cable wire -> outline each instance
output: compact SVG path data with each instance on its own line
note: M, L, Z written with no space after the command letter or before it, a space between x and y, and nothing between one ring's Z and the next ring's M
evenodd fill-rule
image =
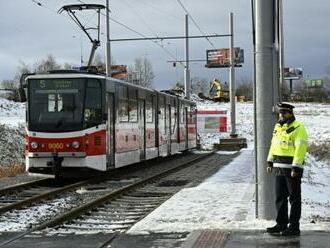
M179 4L190 18L194 24L201 33L201 34L205 35L203 36L206 36L206 33L202 31L202 29L200 27L189 12L186 8L181 1L182 0L177 0L177 1ZM214 49L216 49L214 45L210 40L208 37L205 37L206 39Z
M147 36L126 25L110 17L109 18L110 20L115 23L123 27L140 36L144 38L147 38ZM158 46L165 51L165 53L169 55L171 58L176 60L176 57L167 49L166 49L164 45L154 40L150 40ZM54 12L57 14L59 13L48 7L43 3L40 2L36 0L31 0L32 2L40 7L46 8L47 9L52 12ZM70 20L71 22L71 18L65 15L60 15ZM81 3L83 4L87 4L84 1L80 0L77 1ZM185 65L181 62L178 63L183 67L185 67ZM106 16L104 13L101 13L101 15ZM100 34L103 35L105 34ZM110 13L110 10L109 11Z
M138 19L139 17L140 19L149 30L150 32L151 30L151 33L157 37L159 36L157 34L151 27L138 12L138 11L133 8L126 0L122 0L132 11L137 17L138 15Z
M167 13L163 10L156 7L150 3L151 2L147 0L147 2L144 1L140 1L140 3L145 4L143 5L148 6L160 13L166 16L167 17L171 17L177 20L181 20L180 21L183 19L177 16L172 13Z
M144 38L147 38L147 36L124 24L110 17L109 18L109 19L119 25L124 27L125 28L138 35ZM175 54L174 56L168 49L166 49L164 45L159 43L159 42L152 40L150 40L165 51L171 58L176 60ZM183 67L185 67L185 65L181 62L178 63ZM79 3L86 4L84 1L80 0L77 1L81 2ZM106 16L104 13L101 13L101 15ZM109 11L110 13L110 10Z

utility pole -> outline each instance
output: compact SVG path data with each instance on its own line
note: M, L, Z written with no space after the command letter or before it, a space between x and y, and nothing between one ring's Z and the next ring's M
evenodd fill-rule
M274 45L273 54L273 77L274 77L273 82L273 86L274 94L273 92L274 100L274 105L279 102L280 90L279 84L280 66L280 19L279 0L273 0L274 2L274 15L273 20L274 30L273 47Z
M258 184L257 209L258 217L265 219L275 219L274 184L274 177L266 174L266 165L268 152L272 136L272 130L276 120L276 116L274 112L274 106L278 99L278 94L274 74L274 45L275 41L274 36L275 31L274 26L274 0L255 0L255 14L256 48L256 52L255 56L256 60L256 123L256 134L258 146L255 149L257 156L257 176L256 174Z
M284 81L284 40L283 21L283 0L278 0L279 14L279 101L282 101L282 92Z
M106 45L106 73L107 77L110 77L111 75L111 54L110 37L110 28L109 15L110 11L109 6L109 0L106 0L106 40L107 38Z
M236 86L235 85L235 73L234 50L234 40L233 21L233 13L231 12L229 16L229 20L230 38L230 76L229 78L230 90L231 116L231 130L230 137L237 137L236 130L236 118L235 91Z
M189 59L189 36L188 23L188 19L189 17L186 13L185 18L185 72L184 76L185 96L187 99L190 99L190 78Z

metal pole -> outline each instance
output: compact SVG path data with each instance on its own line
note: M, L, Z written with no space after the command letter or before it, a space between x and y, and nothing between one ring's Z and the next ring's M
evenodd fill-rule
M274 111L274 99L278 97L273 95L278 93L274 91L274 72L273 68L274 44L274 0L255 0L256 34L256 119L256 124L258 128L255 132L257 133L257 142L258 146L256 148L257 155L258 179L258 203L258 214L260 218L269 219L275 219L275 204L274 199L275 195L274 188L274 177L266 174L266 162L271 139L273 126L276 120L276 117Z
M188 22L188 16L186 13L185 18L185 61L185 72L184 76L185 96L187 99L190 99L190 78L189 61L189 40L188 35L189 37Z
M106 44L106 74L109 78L111 75L111 54L110 37L110 28L109 15L110 11L109 6L109 0L106 0L106 35L107 39Z
M278 0L279 2L279 63L280 69L279 67L280 72L279 79L279 100L282 101L282 92L284 81L284 40L283 21L283 0Z
M280 72L279 67L280 69L280 64L279 60L280 56L280 37L279 16L279 0L274 0L274 21L273 19L274 27L274 35L273 42L274 46L273 53L273 77L274 75L273 84L273 103L274 105L280 101L278 97L280 96L279 78Z
M230 76L229 78L230 90L231 116L231 131L230 135L231 137L235 137L237 136L236 131L236 119L235 92L235 73L234 56L235 52L234 51L234 40L233 21L233 13L230 13L229 18L229 27L231 36L230 39Z
M258 208L258 180L258 176L257 155L256 150L258 145L257 142L257 136L256 129L257 131L256 118L256 62L256 50L255 29L255 1L251 0L252 18L252 25L253 53L253 110L254 108L253 114L254 122L253 120L254 126L254 156L255 162L254 160L255 172L255 215L257 219L259 217Z

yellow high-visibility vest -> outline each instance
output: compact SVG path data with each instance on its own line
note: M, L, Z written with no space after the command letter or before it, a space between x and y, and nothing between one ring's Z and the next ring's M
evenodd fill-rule
M274 128L273 135L270 148L268 155L267 161L271 161L274 163L274 167L278 167L289 168L293 166L303 168L304 160L308 145L307 142L308 137L305 128L303 124L295 120L289 124L286 123L281 126L278 122ZM290 161L289 163L285 161Z

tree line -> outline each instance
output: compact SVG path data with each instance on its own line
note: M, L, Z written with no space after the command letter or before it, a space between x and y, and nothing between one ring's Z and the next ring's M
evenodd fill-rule
M75 65L68 63L60 64L53 55L50 54L41 60L32 64L28 64L22 61L20 61L15 73L14 77L11 79L2 80L0 83L0 89L6 89L10 91L6 91L0 92L2 97L4 97L10 100L19 101L19 89L21 76L24 74L37 73L45 73L49 71L56 70L68 70L72 69ZM154 75L152 66L149 60L145 57L140 57L135 59L133 64L128 66L126 80L131 83L139 85L144 87L153 88ZM105 67L105 62L99 54L96 54L94 61L94 65L98 67ZM115 59L111 58L112 64L115 64Z

